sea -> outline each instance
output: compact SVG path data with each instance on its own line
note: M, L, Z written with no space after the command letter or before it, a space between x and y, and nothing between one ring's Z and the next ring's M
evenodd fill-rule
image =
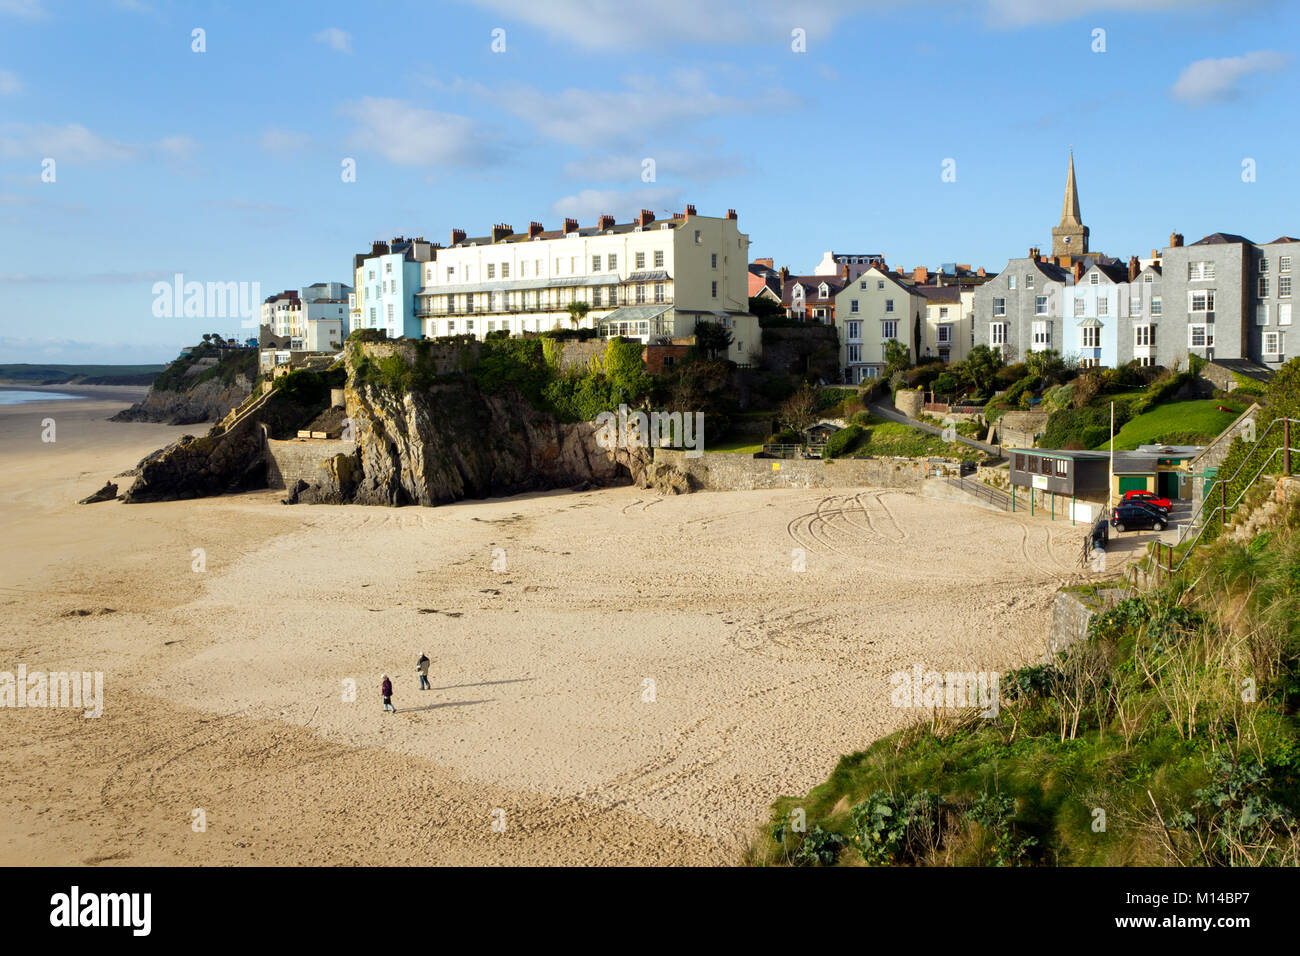
M61 392L39 391L18 388L14 389L0 387L0 406L24 404L32 402L75 399L85 397Z

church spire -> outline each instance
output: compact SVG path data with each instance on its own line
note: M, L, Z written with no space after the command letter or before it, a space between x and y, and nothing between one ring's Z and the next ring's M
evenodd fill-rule
M1060 224L1052 229L1053 245L1053 255L1062 265L1067 265L1076 258L1088 253L1088 243L1090 230L1082 223L1077 190L1072 149L1070 155L1067 179Z
M1067 180L1063 204L1062 225L1081 225L1081 216L1078 198L1072 149L1070 155Z

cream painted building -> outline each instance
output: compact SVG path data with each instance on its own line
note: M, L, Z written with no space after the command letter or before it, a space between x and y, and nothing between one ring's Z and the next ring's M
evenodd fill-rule
M914 285L897 275L872 266L846 285L835 298L835 323L839 331L840 347L840 364L846 383L855 384L880 376L883 372L885 343L892 339L907 347L910 356L915 362L914 329L919 316L924 330L928 308L926 299Z
M496 225L489 236L468 239L462 230L453 230L449 247L436 249L434 260L424 263L417 307L422 332L427 338L471 334L479 338L500 330L515 335L575 327L569 306L581 302L588 308L576 327L599 329L601 334L652 343L693 336L698 320L712 321L732 330L733 341L729 357L743 364L762 350L758 321L748 310L748 236L739 232L734 209L724 217L699 216L692 205L684 213L660 222L646 209L630 223L616 224L612 216L602 216L594 226L582 227L570 218L560 230L545 230L540 223L531 223L527 232L515 234L510 226Z
M964 361L973 344L974 316L974 288L960 288L955 285L918 285L913 288L925 299L926 307L921 357L936 356L946 362Z

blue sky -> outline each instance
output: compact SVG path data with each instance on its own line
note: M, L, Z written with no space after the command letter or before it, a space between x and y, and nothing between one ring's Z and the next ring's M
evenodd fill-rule
M189 282L260 282L262 295L323 280L351 281L351 254L398 233L446 242L452 226L483 235L494 223L555 225L568 214L586 224L605 211L624 221L644 206L661 214L692 202L704 216L735 208L754 254L809 272L826 249L884 253L893 268L956 261L998 269L1034 244L1046 248L1059 214L1069 146L1075 151L1083 215L1094 249L1125 258L1165 245L1175 229L1190 241L1217 230L1264 240L1300 232L1297 209L1296 4L1263 0L1170 0L874 2L870 0L657 0L652 4L595 0L428 0L379 4L140 0L0 0L0 362L149 362L166 360L205 331L236 331L238 322L153 317L154 283L180 272ZM341 163L356 162L356 182L343 182ZM192 51L195 28L205 31L206 52ZM644 159L655 160L655 181L641 179ZM55 160L55 181L41 181L46 158ZM1255 161L1255 182L1241 179L1246 159ZM955 182L941 179L947 159L955 161ZM806 36L806 51L793 50L795 29Z

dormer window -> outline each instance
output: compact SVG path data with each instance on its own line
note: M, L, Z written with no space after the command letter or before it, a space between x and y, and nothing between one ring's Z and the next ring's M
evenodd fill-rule
M822 283L819 287L819 297L824 299L828 297L829 289L828 285L826 283Z

